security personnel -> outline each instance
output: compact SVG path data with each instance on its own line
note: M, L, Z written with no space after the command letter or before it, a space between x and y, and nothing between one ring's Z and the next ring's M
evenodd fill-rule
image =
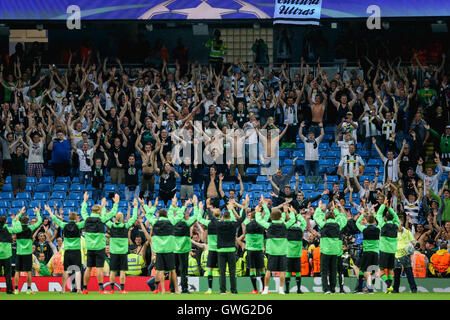
M200 270L197 261L194 257L189 254L188 261L188 276L200 276ZM205 260L205 264L206 266L206 262Z
M427 261L427 257L419 251L417 250L420 250L420 244L416 244L415 249L415 251L411 258L411 262L414 278L425 278L426 276L427 266L428 262Z
M6 294L13 294L13 287L11 277L11 262L12 250L11 246L12 240L11 233L20 233L22 230L22 226L19 220L21 214L18 214L12 222L12 226L10 227L7 226L7 216L0 216L0 275L3 268L3 275L6 281Z
M110 283L111 289L110 293L114 293L115 277L117 271L120 271L120 294L128 294L125 290L125 285L126 273L128 266L127 254L129 250L128 235L128 231L137 219L138 205L137 199L134 199L133 204L133 213L129 220L125 223L123 214L121 212L117 213L115 222L109 221L106 222L106 226L110 229L110 251L111 255L110 268Z
M320 276L321 271L320 267L321 263L321 255L320 246L316 246L313 250L313 259L312 257L313 263L313 276L316 277Z
M223 62L223 59L227 52L227 47L224 42L220 39L221 35L220 31L216 29L214 32L214 37L206 42L205 47L209 48L210 49L209 56L209 61L214 67L215 65L216 72L219 72Z
M308 258L308 254L307 250L303 248L302 251L301 260L300 258L301 266L301 276L308 276L310 271L310 267Z
M127 255L127 262L128 270L124 273L127 275L134 276L138 276L142 274L142 269L145 265L145 262L141 255L136 254L135 250L134 250Z

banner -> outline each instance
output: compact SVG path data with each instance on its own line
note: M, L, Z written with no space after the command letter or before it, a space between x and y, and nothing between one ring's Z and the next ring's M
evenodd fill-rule
M286 24L309 25L319 25L321 14L322 0L275 0L274 19L274 24Z
M33 277L31 287L34 292L60 292L62 289L62 277ZM126 277L126 290L130 292L137 291L144 292L146 291L151 292L147 283L150 277L138 277ZM188 277L188 289L192 292L199 291L199 277ZM98 283L96 278L92 277L88 284L88 291L98 291L99 289ZM19 284L19 291L26 292L27 288L26 277L20 277ZM0 276L0 292L6 292L6 287L5 278ZM104 286L106 290L110 290L110 286L109 277L105 276L104 279ZM120 287L118 283L119 277L116 278L115 290L120 290ZM166 290L169 290L169 281L165 280L165 286ZM70 291L70 278L67 284L66 291ZM182 279L178 278L178 284L180 285Z
M314 7L312 3L317 1L293 0L157 0L56 0L16 0L12 1L0 0L0 23L4 20L65 20L72 14L67 10L71 6L79 7L81 15L81 20L182 20L189 19L200 20L209 19L213 20L232 19L277 19L279 14L274 8L283 6L291 8ZM370 15L367 11L368 6L375 5L380 7L382 17L435 17L450 16L450 6L445 4L447 0L376 0L320 0L321 8L309 17L312 18L366 18ZM282 15L290 15L285 13L284 9Z

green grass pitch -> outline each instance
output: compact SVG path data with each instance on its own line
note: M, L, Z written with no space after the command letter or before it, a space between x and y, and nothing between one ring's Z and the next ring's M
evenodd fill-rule
M165 295L148 292L131 292L127 294L119 294L118 292L113 295L101 295L97 292L91 292L87 295L72 293L61 294L58 292L40 292L33 295L28 295L24 293L17 295L7 295L4 293L0 293L0 300L221 300L225 301L236 300L252 300L256 301L273 300L450 300L450 293L406 293L392 294L376 293L372 295L366 294L353 294L351 293L326 295L322 293L305 293L301 295L294 293L283 295L276 293L270 293L267 295L244 293L240 293L236 295L230 294L222 295L218 293L214 293L210 295L206 295L202 292L198 292L187 294L174 294L166 293Z

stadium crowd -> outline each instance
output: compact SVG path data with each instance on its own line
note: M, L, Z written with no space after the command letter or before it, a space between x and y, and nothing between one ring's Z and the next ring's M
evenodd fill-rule
M298 74L285 64L266 66L238 61L232 64L222 63L226 48L217 34L207 45L210 50L210 65L189 62L185 49L172 69L165 62L125 69L119 59L102 59L92 51L71 52L66 69L44 68L31 52L12 55L0 68L2 176L4 182L0 202L3 215L0 222L12 235L11 262L17 278L26 264L18 258L24 252L32 252L32 275L37 276L62 276L66 270L62 257L70 233L64 228L74 220L83 232L81 244L84 277L123 270L123 260L110 269L112 243L116 237L126 238L127 275L155 275L148 284L153 288L164 276L157 264L171 265L171 260L155 260L161 246L158 221L179 217L187 226L174 235L190 239L176 262L184 292L186 288L185 275L210 277L225 273L226 261L232 262L226 272L242 276L269 278L262 270L287 271L286 286L292 272L299 276L322 276L324 292L333 292L338 273L338 284L343 292L343 278L353 274L360 278L355 292L362 292L362 281L366 279L369 293L371 289L362 257L367 247L364 229L377 224L384 238L383 225L395 225L394 246L395 261L383 261L382 279L389 285L403 274L407 275L412 292L417 291L413 277L450 277L450 190L446 172L450 172L450 142L448 65L444 51L439 65L428 65L413 54L410 66L398 60L373 62L368 59L350 68L346 63L334 77L322 70L319 59L313 68L301 58ZM103 266L89 263L101 258L90 255L84 226L86 206L96 214L115 203L114 208L101 214L101 221L107 228L105 244L106 259ZM208 262L215 245L212 229L221 230L217 219L222 215L225 220L235 220L231 227L232 245L218 251L219 266ZM326 226L332 219L338 226L338 252L328 253L330 235ZM31 247L24 250L24 235L15 219L19 216L23 226L29 216ZM277 240L287 247L288 262L277 260ZM285 243L272 232L285 221ZM118 236L112 222L126 225L126 233ZM266 240L259 249L247 247L259 237ZM255 255L248 259L253 250L265 250L269 257ZM158 205L145 204L157 199ZM10 258L3 251L1 259ZM152 216L157 209L159 218Z

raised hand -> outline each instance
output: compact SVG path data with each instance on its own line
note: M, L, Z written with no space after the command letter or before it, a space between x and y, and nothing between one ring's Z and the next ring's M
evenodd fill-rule
M84 202L87 202L88 198L89 200L89 195L87 191L83 194L83 198Z
M115 204L118 204L120 200L120 196L117 194L115 194L113 200Z

